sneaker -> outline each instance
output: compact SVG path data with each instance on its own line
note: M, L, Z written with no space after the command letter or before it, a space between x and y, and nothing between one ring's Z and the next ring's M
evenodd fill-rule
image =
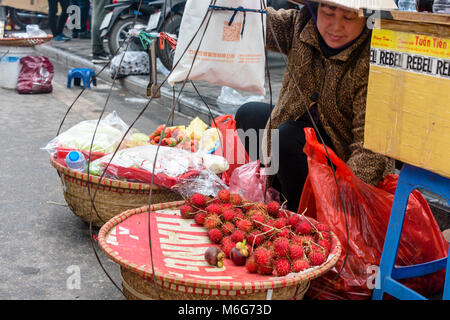
M59 35L53 38L54 41L67 41L71 39L71 38L68 37L62 34Z
M61 37L65 40L63 41L68 41L72 39L64 34L61 34Z
M82 39L91 39L91 33L87 31L86 32L82 32L79 34L79 38Z
M94 63L108 63L110 59L109 55L105 52L98 54L93 54L92 61Z

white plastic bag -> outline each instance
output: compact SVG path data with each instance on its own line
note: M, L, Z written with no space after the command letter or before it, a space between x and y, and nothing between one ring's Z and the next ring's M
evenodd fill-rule
M98 120L85 120L63 132L49 142L43 149L48 151L51 154L55 152L59 148L71 149L89 151L92 141L92 139ZM114 151L117 147L128 127L126 123L113 111L100 121L95 136L92 149L93 152L110 153ZM129 135L133 134L130 131Z
M256 12L246 12L244 21L244 12L237 12L231 25L228 24L235 11L225 10L212 10L212 15L190 74L188 79L195 80L202 80L240 90L252 92L265 96L265 90L264 84L265 78L265 41L262 30L265 29L266 15ZM188 74L196 51L206 26L206 20L184 55L182 55L189 43L200 26L211 2L210 0L187 0L180 28L177 46L175 51L174 64L179 60L181 60L168 79L168 83L172 86L177 82L184 81ZM241 6L247 9L261 10L260 0L217 0L215 6L234 8ZM262 24L261 14L263 15L263 27Z
M144 51L127 51L126 53L122 52L114 57L111 61L110 69L109 70L111 77L115 77L114 76L118 69L117 77L121 77L129 75L144 75L149 74L149 59L148 54ZM123 62L120 66L121 60Z

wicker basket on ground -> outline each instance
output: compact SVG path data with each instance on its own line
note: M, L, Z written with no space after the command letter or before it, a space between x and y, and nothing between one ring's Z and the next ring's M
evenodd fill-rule
M292 299L301 300L309 287L310 281L322 275L335 265L341 255L341 246L337 237L332 233L332 248L328 260L320 266L302 272L281 277L266 276L248 273L245 267L235 266L229 259L225 259L223 268L218 268L207 264L203 257L206 248L213 245L205 235L206 231L190 219L182 219L178 209L184 202L178 202L155 204L148 211L148 206L126 211L107 222L100 230L98 239L100 247L112 260L120 265L123 291L128 300L150 300L154 299L175 300L261 300L269 299L284 300ZM150 217L153 269L150 254L148 220L150 210ZM159 286L157 292L153 278Z
M5 46L24 47L32 47L34 46L43 44L50 41L53 37L52 35L48 35L44 37L17 38L1 38L0 41L0 46Z
M115 216L129 209L141 207L148 204L150 184L125 182L106 178L102 179L95 196L95 209L93 208L91 199L95 193L100 177L96 176L90 175L88 180L88 175L70 169L60 164L50 155L50 161L52 165L57 171L61 181L65 200L72 212L86 222L89 223L92 218L92 225L99 227ZM168 189L153 186L151 202L154 204L182 200L182 196ZM89 195L88 184L90 191L91 196Z

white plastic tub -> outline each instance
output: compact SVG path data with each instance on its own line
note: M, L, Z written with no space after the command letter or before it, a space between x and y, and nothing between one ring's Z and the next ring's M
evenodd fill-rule
M20 57L10 56L6 56L0 59L0 88L15 89L17 85L18 77L21 67L20 61Z

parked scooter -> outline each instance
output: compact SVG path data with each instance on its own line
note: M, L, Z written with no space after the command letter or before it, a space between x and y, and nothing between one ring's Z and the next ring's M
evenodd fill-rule
M31 11L10 7L6 7L6 13L10 18L16 27L17 26L20 30L26 30L26 25L31 24L37 24L42 29L48 28L48 15L44 13Z
M186 0L143 0L139 9L140 0L132 0L120 1L114 0L112 4L104 7L110 11L105 17L101 24L100 28L102 37L107 37L109 50L111 54L118 52L118 49L126 38L133 25L136 14L139 8L138 16L134 28L138 30L144 30L149 33L154 32L158 33L163 31L169 34L178 35L183 11ZM173 60L174 49L167 45L163 49L159 49L157 55L166 68L171 69ZM144 50L138 38L132 38L128 46L128 50L133 51L140 51ZM166 4L165 14L162 13ZM121 46L124 50L125 45Z

